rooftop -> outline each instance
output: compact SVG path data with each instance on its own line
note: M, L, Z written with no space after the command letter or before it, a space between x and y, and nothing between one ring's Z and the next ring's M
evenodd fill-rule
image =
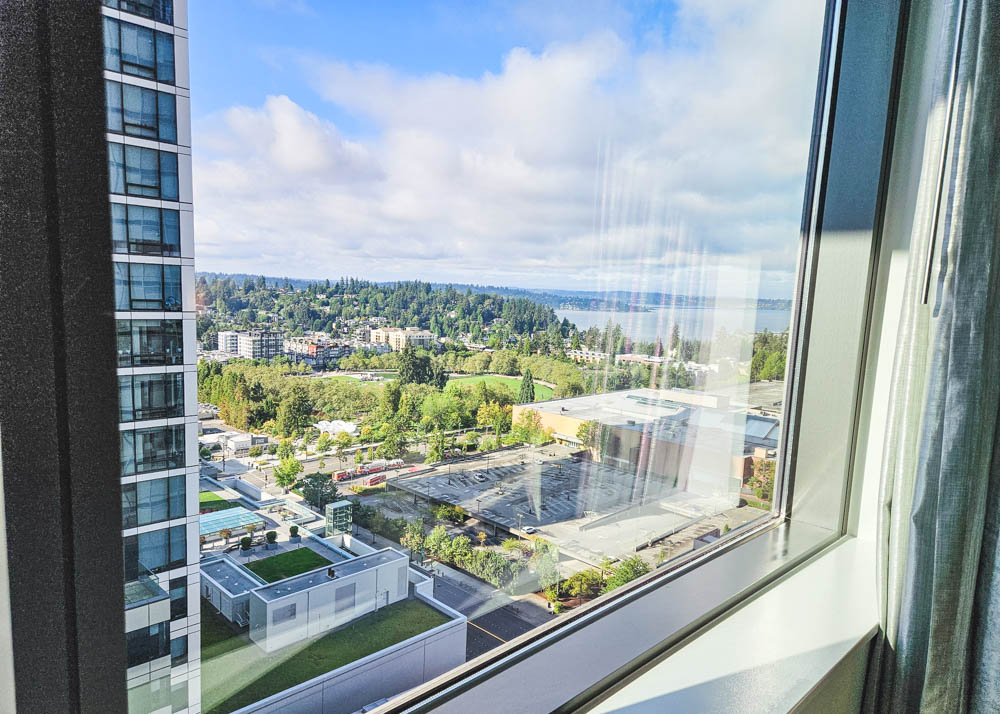
M265 580L259 578L246 569L235 563L226 557L215 560L204 562L200 567L202 573L216 582L232 596L238 595L265 584Z
M268 601L277 599L312 588L330 581L329 571L334 570L334 578L342 578L398 560L406 560L407 556L390 548L386 548L378 552L356 558L339 563L329 568L325 567L276 582L270 585L256 589L255 594Z
M642 388L611 392L534 403L530 407L541 412L566 416L586 421L596 420L606 423L629 421L645 424L666 417L681 418L694 406L722 409L728 408L728 398L700 392L677 390L662 390Z
M248 524L252 523L265 524L264 519L259 515L241 506L240 506L201 515L199 519L199 527L200 535L207 535L217 533L224 529L237 530L243 528Z

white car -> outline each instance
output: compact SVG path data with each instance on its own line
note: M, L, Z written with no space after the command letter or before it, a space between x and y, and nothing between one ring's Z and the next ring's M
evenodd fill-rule
M524 533L528 534L529 535L533 534L537 532L537 528L530 526L528 526L523 528Z

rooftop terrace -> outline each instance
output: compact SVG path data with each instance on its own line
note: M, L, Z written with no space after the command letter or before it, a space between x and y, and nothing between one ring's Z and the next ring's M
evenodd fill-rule
M333 570L336 578L345 577L398 560L407 560L407 556L389 548L377 552L339 563L330 568L326 567L276 582L269 586L260 588L255 591L261 598L270 601L317 586L330 581L329 570Z

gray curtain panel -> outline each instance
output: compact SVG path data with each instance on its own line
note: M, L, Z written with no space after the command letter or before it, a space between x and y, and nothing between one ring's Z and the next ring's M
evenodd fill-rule
M925 57L907 57L908 63L923 63L934 87L911 242L907 292L896 355L881 496L878 562L884 638L877 651L866 708L882 712L1000 712L1000 563L997 546L1000 519L1000 171L1000 2L942 1L934 4L940 20ZM928 304L922 302L927 264L933 267Z

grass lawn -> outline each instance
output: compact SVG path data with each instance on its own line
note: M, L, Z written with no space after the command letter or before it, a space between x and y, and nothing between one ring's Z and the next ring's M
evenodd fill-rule
M453 378L449 380L449 383L465 384L473 384L484 381L491 386L502 385L508 387L516 398L519 392L522 379L518 377L506 377L487 375L476 376ZM553 390L549 387L535 382L534 386L535 394L535 401L544 401L552 398Z
M267 558L245 564L247 568L269 583L331 564L329 560L321 556L309 548L304 547L291 551L289 551Z
M229 501L210 491L199 492L199 510L204 511L216 511L223 510L235 507L239 505L238 503Z
M288 647L268 655L252 643L245 634L233 635L234 644L226 649L213 649L214 655L202 645L202 711L208 714L226 714L419 634L446 622L448 617L418 600L405 600L361 617L345 626L319 638ZM228 628L228 624L212 608L203 606L201 620L203 632L207 626L215 632L217 625L206 625L213 619L222 620L222 626ZM222 643L213 642L210 648L218 648Z

